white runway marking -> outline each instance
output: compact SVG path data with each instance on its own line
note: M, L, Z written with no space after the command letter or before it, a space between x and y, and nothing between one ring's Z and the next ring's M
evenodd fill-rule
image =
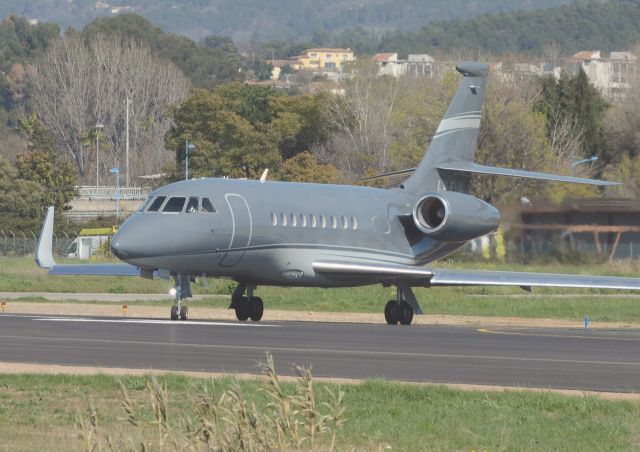
M41 321L60 322L113 323L136 324L174 325L197 326L220 326L245 327L281 328L277 325L248 323L234 323L198 321L182 321L146 319L109 319L87 318L75 318L53 317L35 317L34 320Z

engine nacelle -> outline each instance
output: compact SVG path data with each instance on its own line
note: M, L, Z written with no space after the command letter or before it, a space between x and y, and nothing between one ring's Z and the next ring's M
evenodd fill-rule
M428 194L420 199L413 210L413 219L417 228L427 236L440 240L450 242L459 242L473 239L491 232L498 228L500 219L499 211L491 205L470 195L456 192L438 192Z

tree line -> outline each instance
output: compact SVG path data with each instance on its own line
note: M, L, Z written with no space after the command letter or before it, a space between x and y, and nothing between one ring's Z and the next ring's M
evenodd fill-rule
M417 30L400 29L381 32L365 27L355 27L335 33L315 33L309 38L292 43L284 40L271 40L262 44L263 55L274 54L282 58L294 55L304 48L323 46L349 47L360 55L371 55L381 52L397 52L401 58L406 58L408 54L430 53L439 58L456 53L464 53L475 56L490 54L496 55L513 54L543 57L550 46L557 46L565 57L582 50L600 49L604 51L627 50L640 41L640 30L637 25L640 20L640 2L636 0L612 0L608 1L588 0L550 8L531 11L507 11L483 14L472 18L429 22Z

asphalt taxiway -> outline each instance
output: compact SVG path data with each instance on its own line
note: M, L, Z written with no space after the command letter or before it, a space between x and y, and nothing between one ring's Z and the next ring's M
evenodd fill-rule
M167 320L18 315L0 315L0 362L200 371L260 373L259 363L268 351L273 355L280 374L294 374L293 365L312 365L314 375L323 377L362 378L380 377L397 380L623 392L640 392L640 330L520 329L511 328L483 329L472 327L433 326L394 327L386 325L291 322L248 323L205 321L174 322Z

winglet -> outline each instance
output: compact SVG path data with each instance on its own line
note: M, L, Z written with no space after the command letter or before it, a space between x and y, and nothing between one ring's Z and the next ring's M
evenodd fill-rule
M53 245L53 234L54 212L54 207L50 206L47 210L40 235L38 240L35 257L36 264L42 268L50 269L56 266L56 263L53 257L52 247Z

